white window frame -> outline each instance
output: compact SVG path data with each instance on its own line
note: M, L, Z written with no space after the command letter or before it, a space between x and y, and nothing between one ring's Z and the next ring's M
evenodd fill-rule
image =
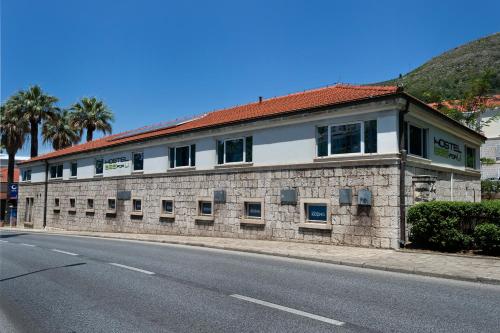
M409 121L407 121L406 135L407 143L407 154L418 158L429 159L429 146L428 148L429 135L427 135L427 142L424 142L424 131L427 130L428 132L428 128L422 127L422 126ZM410 126L420 129L421 133L421 147L422 155L417 155L410 153L410 149L411 144L410 139ZM427 153L427 157L424 157L424 151L428 152ZM425 148L424 150L424 145L428 145Z
M116 197L107 197L106 200L106 214L116 214L117 202L117 201ZM109 206L109 200L114 200L115 205L114 209L111 209Z
M174 157L170 156L170 148L169 151L169 158L168 165L169 169L172 169L173 168L170 168L170 159L173 158L174 164L173 170L174 169L193 168L195 167L193 166L191 166L191 154L192 154L191 150L192 144L187 144L189 145L170 146L172 147L169 147L174 149ZM188 155L188 165L186 166L177 166L176 156L177 154L176 150L179 148L186 148L184 147L188 147L189 152Z
M58 164L53 164L49 166L49 178L55 180L63 179L64 173L64 164L62 163L56 163ZM51 171L52 167L55 167L56 169L56 177L52 177ZM57 176L57 168L60 166L62 166L62 169L61 176Z
M224 163L222 164L226 165L230 165L239 164L248 163L246 160L246 137L237 137L233 138L228 138L223 140L223 148L224 160L223 158ZM243 142L243 159L242 161L232 162L227 162L226 159L226 142L229 141L234 141L237 140L242 140Z
M164 197L160 198L160 217L167 218L174 218L175 216L175 201L173 197ZM172 203L172 212L167 212L163 210L163 202L166 201L171 201Z
M76 161L72 161L70 162L69 173L69 178L74 179L76 179L78 175L78 162ZM73 164L76 164L76 175L72 175L72 168Z
M103 176L104 172L104 158L95 158L94 161L94 176ZM98 160L102 160L102 173L96 173L96 164Z
M144 215L143 214L143 199L140 197L132 197L131 200L132 207L131 210L131 215L140 216ZM135 207L135 201L136 201L139 200L141 204L141 208L140 210L136 210Z
M31 167L30 169L24 169L22 172L21 177L21 181L24 182L31 182L32 171ZM25 176L28 174L29 174L29 179Z
M140 173L144 171L144 152L142 151L135 151L131 153L132 172L133 173ZM141 154L142 156L142 160L143 166L142 164L142 169L136 170L133 168L135 167L134 164L135 158L134 160L134 155L136 155L137 154Z
M363 121L354 121L338 123L331 123L323 125L320 124L316 126L316 134L317 132L317 128L326 126L328 129L328 154L325 156L318 156L318 148L317 139L315 144L316 148L315 150L315 154L317 158L325 158L336 157L349 156L372 155L378 153L365 153L364 132L364 124L365 120ZM350 125L353 124L360 124L360 152L350 153L332 154L331 150L332 144L331 139L332 127L337 126ZM369 119L365 121L374 120L374 119Z

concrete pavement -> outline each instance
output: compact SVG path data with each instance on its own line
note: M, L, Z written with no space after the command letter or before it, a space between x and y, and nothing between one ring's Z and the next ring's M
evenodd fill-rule
M10 232L2 230L0 241L0 308L8 309L11 322L23 324L19 331L35 332L340 332L497 332L500 325L500 286L441 279L254 254L166 244L66 236L43 233Z
M398 251L390 250L316 244L227 238L143 234L123 233L89 232L53 230L11 229L42 233L125 239L188 245L272 255L286 257L381 270L445 278L494 284L500 284L500 258L496 257L461 255L402 250Z

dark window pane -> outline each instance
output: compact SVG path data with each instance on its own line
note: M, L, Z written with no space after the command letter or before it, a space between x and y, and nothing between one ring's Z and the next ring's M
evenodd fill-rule
M229 140L225 141L225 154L226 158L225 162L227 163L238 162L242 162L243 160L243 139L235 139L233 140Z
M404 145L404 149L408 152L408 122L404 122L404 129L405 131L403 140ZM400 149L399 146L398 149Z
M364 131L364 137L365 153L376 153L377 151L377 120L372 120L368 121L365 121L364 126L365 126Z
M115 199L108 199L108 209L113 210L116 208L116 203Z
M200 202L200 211L202 215L211 215L212 213L212 206L211 202L206 202L202 201L204 202Z
M252 162L253 154L253 137L251 136L245 138L245 161L248 162Z
M327 206L324 204L306 204L307 212L307 220L311 221L320 222L327 222Z
M76 206L76 199L72 198L70 200L70 206L71 208L75 208Z
M223 164L224 162L224 142L222 141L217 141L217 163L219 164Z
M51 166L50 169L50 177L52 178L56 178L57 174L57 170L56 166Z
M422 150L423 152L422 157L427 158L428 158L428 147L427 149L428 143L428 129L424 129L422 133L423 135L423 140L422 138L423 143Z
M143 170L143 153L134 153L133 156L133 170L135 171L139 170Z
M62 165L58 165L57 168L57 177L60 178L63 176L63 165L61 164Z
M103 161L102 159L98 159L97 161L96 159L95 166L95 174L102 174L103 172Z
M169 158L170 168L174 168L175 166L175 150L174 148L170 148L169 151Z
M328 154L328 128L327 126L317 127L317 155L318 157L327 156Z
M361 125L358 123L352 124L333 126L331 128L331 154L336 154L357 153L361 152L361 148L360 144L361 140Z
M466 147L466 167L471 168L475 168L476 166L476 153L474 148Z
M185 147L180 147L176 148L175 153L175 162L176 160L175 166L178 167L189 166L189 146L183 146Z
M141 211L142 205L142 204L141 200L134 199L133 202L133 210L136 211Z
M78 166L76 162L72 162L74 163L71 163L71 177L76 177L77 175Z
M247 203L247 214L245 214L249 217L257 218L261 218L261 203Z
M409 138L410 143L409 152L411 154L419 156L422 156L422 129L419 128L411 125L409 127Z
M197 145L193 144L190 149L190 164L191 166L195 166L196 164L196 146Z
M87 208L89 209L93 209L94 207L94 203L93 199L87 199Z
M172 213L173 211L173 201L169 200L163 200L162 203L162 209L164 213Z

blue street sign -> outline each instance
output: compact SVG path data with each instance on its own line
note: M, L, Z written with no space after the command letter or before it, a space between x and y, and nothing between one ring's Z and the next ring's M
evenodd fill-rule
M18 185L16 184L10 184L8 188L8 195L9 199L17 199L18 197Z

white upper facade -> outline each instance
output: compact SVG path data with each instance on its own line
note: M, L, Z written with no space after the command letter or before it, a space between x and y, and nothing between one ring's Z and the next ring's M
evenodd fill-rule
M405 106L401 100L369 102L322 111L262 120L155 139L50 159L48 163L48 181L90 179L104 177L115 177L145 174L160 174L194 170L210 170L222 168L294 165L392 155L399 153L398 127L399 111ZM479 168L479 148L481 140L458 125L423 110L419 107L412 105L409 113L404 116L407 129L407 151L421 163L462 170ZM39 161L21 165L21 182L45 182L45 161Z

